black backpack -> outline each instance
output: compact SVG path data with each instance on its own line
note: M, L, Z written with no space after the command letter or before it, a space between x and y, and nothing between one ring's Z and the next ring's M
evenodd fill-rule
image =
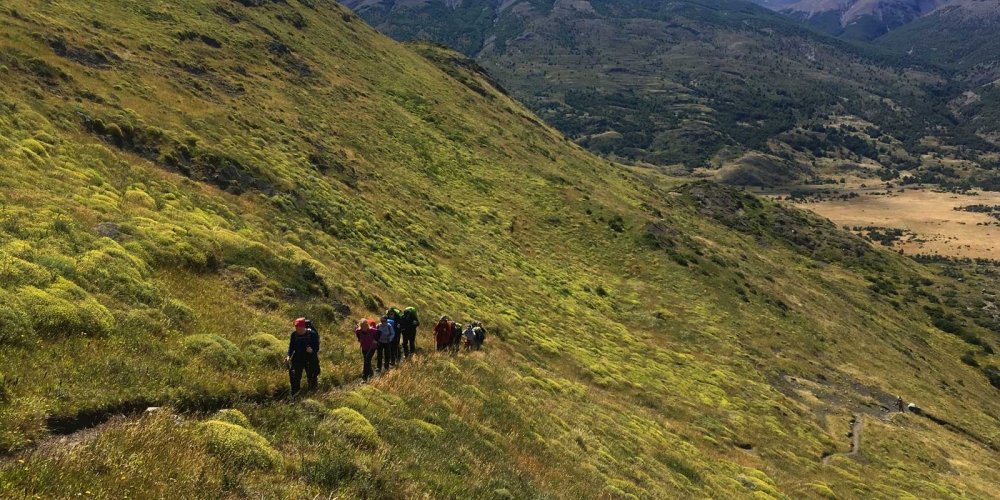
M411 332L416 330L419 325L419 321L417 317L416 309L412 307L407 307L403 312L400 318L404 331L408 331Z
M316 328L311 320L307 319L305 323L307 330L311 330L315 332L316 332L317 336L319 335L318 329Z

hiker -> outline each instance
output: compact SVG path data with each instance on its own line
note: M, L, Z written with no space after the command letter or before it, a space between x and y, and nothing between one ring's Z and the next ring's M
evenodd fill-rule
M393 365L397 366L401 359L401 338L402 336L400 330L400 311L396 308L390 308L386 313L387 318L395 333L390 348L390 357Z
M298 318L293 322L295 330L291 333L285 362L289 367L289 373L292 396L296 395L300 390L301 381L303 370L306 374L309 391L316 389L320 370L318 355L320 347L319 342L319 337L315 330L309 327L309 322L304 318Z
M377 368L380 372L389 370L392 363L391 348L395 335L395 330L388 320L387 316L380 317L380 321L376 328L377 330Z
M474 331L475 333L474 350L479 350L484 342L486 335L486 331L481 321L476 321Z
M475 341L476 335L473 323L470 322L462 333L465 338L465 350L473 350L475 346Z
M417 309L411 306L405 308L401 318L403 333L403 352L406 358L416 354L415 340L417 335L417 330L420 324L417 313Z
M435 325L434 330L438 351L443 351L447 349L451 341L452 328L452 324L446 315L440 318L439 322Z
M408 307L404 309L399 325L399 329L401 330L403 354L408 358L416 353L415 340L419 323L415 307Z
M364 363L362 379L366 382L375 374L372 366L372 361L377 349L376 331L371 327L368 319L361 319L358 326L355 330L355 333L359 342L362 352Z
M898 411L902 413L906 411L906 409L902 396L898 396L896 404L897 406Z
M459 352L460 348L462 344L463 334L463 325L460 323L452 322L451 335L451 352L455 353Z

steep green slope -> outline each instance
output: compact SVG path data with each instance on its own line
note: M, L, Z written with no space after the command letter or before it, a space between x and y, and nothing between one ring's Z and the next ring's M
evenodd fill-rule
M971 290L800 212L709 184L682 186L593 157L494 88L472 61L433 45L405 48L378 34L345 9L333 3L183 0L155 6L116 0L94 6L15 0L0 15L0 184L0 260L0 445L0 497L196 497L501 498L995 498L998 394L982 371L958 360L971 345L932 326L960 307L947 304L934 318L926 312L942 286L971 297ZM360 361L350 324L391 304L415 304L425 320L418 345L429 348L428 324L436 314L485 319L492 334L484 352L455 355L429 353L368 385L357 385ZM289 321L304 314L316 319L323 337L321 390L307 399L288 399L280 356ZM898 392L914 398L936 419L882 413ZM60 437L48 437L154 404L172 408ZM980 340L977 364L995 366L996 334L969 324ZM848 457L848 419L863 414L860 460Z

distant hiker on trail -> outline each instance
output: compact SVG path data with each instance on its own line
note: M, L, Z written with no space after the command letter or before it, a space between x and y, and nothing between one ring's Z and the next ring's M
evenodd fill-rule
M415 340L417 333L417 328L419 325L419 321L417 317L417 310L413 307L406 307L403 312L400 320L399 327L403 343L402 347L404 356L408 358L416 353Z
M474 346L473 345L474 350L479 350L484 342L486 335L486 331L481 321L476 321L474 324L475 339Z
M299 393L303 370L307 375L308 390L316 390L320 368L318 355L320 347L319 337L316 331L308 326L310 322L304 318L299 318L294 321L295 330L291 333L285 363L289 365L289 373L292 395Z
M392 364L391 348L395 335L395 330L388 320L387 316L382 316L377 327L377 368L380 372L389 370Z
M391 343L390 356L392 363L394 366L398 365L401 359L401 345L400 318L401 312L396 308L390 308L386 313L387 318L395 333Z
M476 335L473 323L469 323L463 332L463 335L465 339L465 349L469 350L473 350L475 347L475 341Z
M459 352L462 344L463 334L463 325L453 321L451 331L451 351L455 353Z
M435 325L434 330L438 351L443 351L447 349L451 341L452 329L452 323L449 321L447 316L442 316L437 324Z
M907 410L906 409L902 396L898 396L896 403L898 411L900 412L904 412Z
M372 328L368 319L361 319L358 326L355 330L355 333L359 342L362 352L364 363L362 379L366 382L375 374L372 366L372 361L377 349L376 330Z

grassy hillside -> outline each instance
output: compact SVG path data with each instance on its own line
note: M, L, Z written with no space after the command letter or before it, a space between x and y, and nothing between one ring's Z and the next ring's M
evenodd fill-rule
M327 1L180 1L153 5L122 0L90 5L13 0L0 11L0 184L0 449L0 497L372 498L996 498L997 438L996 333L955 317L965 302L941 302L945 293L975 303L980 291L882 250L815 217L710 184L682 185L597 158L560 135L492 85L475 63L434 45L406 48L378 34L346 9ZM423 355L400 370L359 386L360 358L350 324L389 305L411 305L421 310ZM304 314L316 320L323 339L321 389L305 398L286 398L282 351L290 320ZM430 353L429 323L442 312L464 321L482 317L492 332L485 351L454 356ZM884 413L897 393L916 400L935 419ZM860 453L849 456L849 419L857 413L863 423ZM168 407L143 416L145 406Z

